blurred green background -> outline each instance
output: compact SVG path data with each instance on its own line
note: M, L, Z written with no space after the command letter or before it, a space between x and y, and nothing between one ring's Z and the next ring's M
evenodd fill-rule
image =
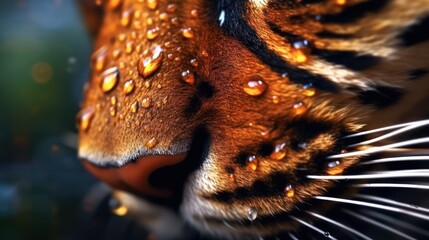
M75 118L82 96L82 87L88 76L91 43L74 0L8 0L0 2L0 218L0 239L75 239L83 213L84 196L95 183L95 179L83 169L76 157L77 136L75 126Z

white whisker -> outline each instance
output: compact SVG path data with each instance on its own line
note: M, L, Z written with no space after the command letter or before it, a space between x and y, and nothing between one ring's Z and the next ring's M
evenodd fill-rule
M340 198L321 196L316 196L312 198L327 201L336 202L349 204L362 206L379 209L394 212L400 213L411 216L429 221L429 216L428 216L418 213L404 209L391 206L387 206L379 204L362 201L354 200Z
M344 210L342 211L361 220L366 222L384 229L393 233L397 235L407 239L414 240L415 238L393 228L377 221L369 218L360 214L348 210Z
M293 216L291 216L291 218L297 221L307 227L321 234L327 238L332 239L336 239L336 238L329 234L330 235L326 235L327 232L324 231L304 221L300 219Z
M318 218L330 223L348 231L364 239L370 240L373 239L361 233L356 230L345 225L334 220L330 219L326 217L313 212L307 211L310 214Z
M358 156L366 155L374 153L381 152L391 149L395 148L400 147L411 145L424 143L428 143L429 141L429 137L424 137L426 138L421 138L410 140L395 143L382 146L373 147L363 150L351 152L344 153L330 156L326 157L330 159Z
M425 120L418 123L411 124L394 131L375 138L359 143L352 145L351 146L351 147L356 146L371 144L377 142L391 137L402 133L405 132L415 129L419 127L424 126L429 124L429 120Z
M296 236L291 233L288 234L291 239L294 240L299 240Z
M419 177L428 178L429 176L429 170L415 169L411 170L403 170L391 171L373 172L368 174L352 175L334 175L336 176L328 175L309 175L306 177L312 179L327 180L339 180L362 179L373 179L392 178L415 177Z
M406 127L412 125L420 125L420 126L424 125L429 124L429 120L419 120L421 121L417 121L405 123L394 125L389 126L375 129L352 134L345 137L347 138L366 135L379 132L385 131L393 129L401 128Z
M401 188L414 189L429 190L429 185L408 184L403 184L389 183L367 183L363 184L358 184L352 185L353 187L366 188Z
M364 210L363 212L373 217L377 218L404 228L418 233L429 237L429 231L427 231L418 227L414 226L414 225L404 221L399 220L393 217L377 212L368 210Z
M376 201L402 207L405 208L412 209L418 211L429 213L429 209L421 207L414 205L404 203L400 202L385 198L374 196L367 195L363 194L357 194L356 197L359 197L365 199Z
M404 157L394 157L378 159L362 162L359 163L359 165L365 165L381 163L393 162L410 161L424 161L429 160L429 156L406 156Z

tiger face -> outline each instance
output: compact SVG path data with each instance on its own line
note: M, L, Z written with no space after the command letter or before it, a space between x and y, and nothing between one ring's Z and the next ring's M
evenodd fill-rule
M363 129L388 124L406 119L403 106L415 104L423 100L410 93L429 89L421 83L429 66L428 58L417 54L428 50L423 26L428 23L429 5L427 0L407 2L399 0L296 1L292 0L213 0L209 1L139 0L110 0L101 2L104 13L97 35L92 61L91 79L85 89L85 100L78 116L79 140L79 157L90 172L113 187L179 211L185 221L203 233L228 238L240 239L289 234L334 208L329 202L319 202L330 197L349 197L358 191L332 180L353 173L371 170L361 164L374 148L358 134Z

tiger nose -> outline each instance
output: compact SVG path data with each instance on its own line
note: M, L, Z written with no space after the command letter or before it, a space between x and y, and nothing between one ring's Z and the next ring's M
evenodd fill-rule
M145 197L160 198L171 198L176 193L176 189L168 186L154 186L155 181L151 180L154 173L161 172L166 168L174 168L174 165L180 165L189 153L185 152L172 155L153 155L140 157L134 161L130 162L123 166L119 167L104 167L95 165L83 159L83 164L94 176L116 189L122 190ZM183 184L183 179L179 176L182 174L177 174L178 178L176 181L174 172L165 179L171 182Z

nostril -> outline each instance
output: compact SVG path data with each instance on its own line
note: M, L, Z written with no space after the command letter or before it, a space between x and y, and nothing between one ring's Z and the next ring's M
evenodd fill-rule
M200 127L195 131L188 154L184 160L174 165L165 166L154 171L150 174L148 181L150 185L156 188L165 189L171 189L173 193L173 197L172 201L178 201L180 202L184 185L189 175L201 166L201 165L207 157L209 152L210 144L210 136L208 131L205 127Z

